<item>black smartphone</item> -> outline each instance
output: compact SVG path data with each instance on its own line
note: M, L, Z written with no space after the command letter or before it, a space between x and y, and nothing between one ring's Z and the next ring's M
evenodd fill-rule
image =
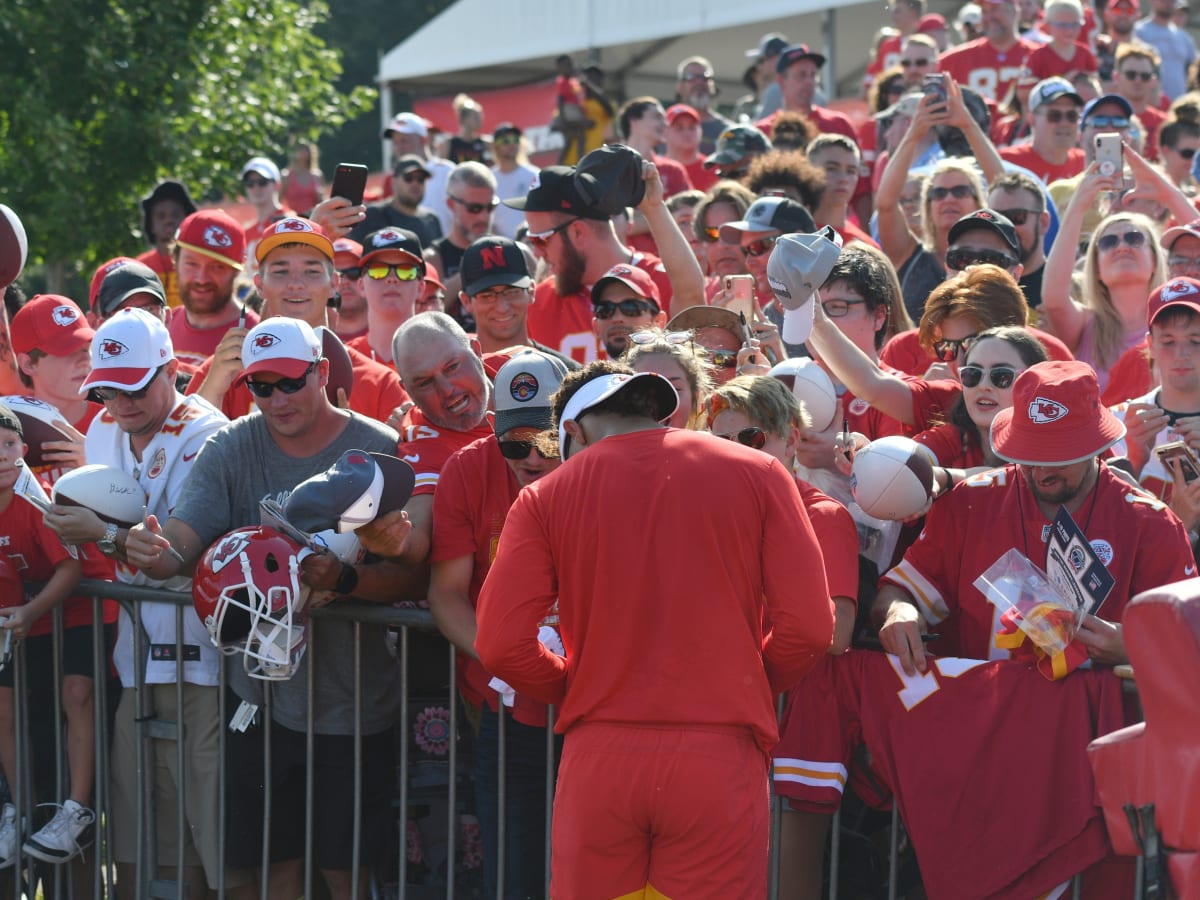
M946 77L945 73L930 73L924 76L923 83L923 92L928 96L933 96L937 98L937 102L945 102L947 99L947 88L945 82Z
M331 187L330 195L347 199L353 206L362 204L368 173L367 166L359 164L339 163L335 171Z

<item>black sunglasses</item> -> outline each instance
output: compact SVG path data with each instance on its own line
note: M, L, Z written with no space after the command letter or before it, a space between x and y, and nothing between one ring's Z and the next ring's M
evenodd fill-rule
M963 199L974 198L975 195L973 189L968 185L956 185L949 187L940 186L930 188L929 193L929 197L935 201L940 201L945 200L948 196L952 196L956 199Z
M713 434L721 439L734 441L757 450L761 450L765 446L766 438L766 434L764 430L758 427L751 426L740 430L735 434Z
M946 339L935 342L933 346L935 356L939 361L946 362L955 361L961 352L966 352L978 335L972 334L959 339Z
M294 378L281 378L273 383L265 383L248 379L244 382L254 396L264 399L270 397L276 389L287 395L293 395L305 387L308 377L316 367L317 362L315 361L309 365L301 376Z
M971 266L986 264L994 265L1004 269L1010 268L1016 265L1018 261L1011 256L1002 252L993 250L965 248L952 248L946 253L946 267L956 271L962 271Z
M361 267L356 266L338 270L341 275L351 280L357 280L361 277L362 271Z
M1042 211L1020 208L1014 208L1005 210L997 209L993 210L997 213L1006 217L1016 226L1023 226L1028 220L1030 216L1039 216Z
M1189 160L1193 159L1197 151L1197 148L1182 148L1175 151L1183 158Z
M93 392L103 401L114 401L120 396L130 400L140 400L144 399L165 367L165 365L157 368L143 387L137 390L126 390L109 387L99 387L93 388Z
M1131 231L1120 234L1108 234L1097 239L1096 243L1099 250L1107 252L1115 249L1123 240L1130 248L1140 248L1146 244L1146 234L1136 231Z
M749 257L759 257L770 253L778 240L778 236L769 236L754 241L746 245L742 246L741 250L744 256Z
M535 450L542 459L548 458L534 442L514 440L498 440L498 446L503 457L507 459L517 461L527 459L531 450Z
M494 210L498 205L498 201L494 199L486 203L470 203L452 195L448 195L449 198L460 205L471 215L476 215L482 212Z
M597 319L604 320L612 318L618 310L624 318L634 318L648 314L653 314L656 310L651 304L643 300L627 299L617 302L601 301L594 304L594 314Z
M1013 383L1017 374L1016 368L1005 365L992 366L988 371L988 376L992 385L999 389L1008 389ZM976 388L981 382L985 371L981 366L970 364L959 367L959 379L963 386L969 388Z

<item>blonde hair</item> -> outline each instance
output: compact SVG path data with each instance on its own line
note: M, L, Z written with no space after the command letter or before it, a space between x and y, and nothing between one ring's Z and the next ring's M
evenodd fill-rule
M922 186L921 201L921 222L925 249L932 251L936 245L935 227L932 221L931 212L932 199L931 192L935 186L934 182L941 175L947 173L957 173L966 178L973 193L976 204L975 210L983 208L985 200L982 179L977 169L972 162L961 158L948 158L937 163Z
M619 361L632 369L639 360L651 356L665 356L674 360L680 367L692 393L693 399L688 419L688 428L697 429L701 427L704 404L713 384L707 360L707 350L690 340L678 343L668 340L664 331L658 328L643 329L643 333L653 334L653 340L646 343L631 342Z
M804 406L782 382L770 376L738 376L713 391L707 400L708 422L710 429L713 419L726 410L742 412L751 420L765 430L779 437L787 438L791 427L811 428L811 418Z

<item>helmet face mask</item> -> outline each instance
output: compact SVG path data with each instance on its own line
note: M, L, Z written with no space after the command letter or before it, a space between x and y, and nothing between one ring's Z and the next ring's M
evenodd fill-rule
M242 654L245 673L262 680L287 680L295 674L306 651L309 589L299 584L300 560L309 552L282 535L268 528L242 528L226 534L210 547L198 565L193 582L193 597L196 610L216 647L226 655Z

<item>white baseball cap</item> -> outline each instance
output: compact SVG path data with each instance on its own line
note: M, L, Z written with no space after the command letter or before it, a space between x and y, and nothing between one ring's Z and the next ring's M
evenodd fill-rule
M299 378L305 374L311 365L322 358L322 341L305 321L284 316L275 316L259 323L246 336L243 343L241 358L245 367L235 381L235 385L243 383L250 375L260 372L273 373L285 378Z
M277 183L281 182L281 174L277 165L271 160L265 157L258 156L250 159L244 166L239 177L244 179L246 175L252 172L269 181Z
M656 373L645 372L636 374L611 373L592 379L579 388L566 404L561 417L558 430L560 457L565 463L569 455L570 439L564 425L570 421L575 421L586 412L621 391L633 389L644 389L652 392L657 403L656 418L660 422L669 418L675 411L678 405L678 394L670 381Z
M95 387L110 387L128 391L136 391L148 384L157 370L174 358L173 346L167 328L158 317L140 308L126 308L115 313L97 329L91 344L92 370L78 391L82 396Z

